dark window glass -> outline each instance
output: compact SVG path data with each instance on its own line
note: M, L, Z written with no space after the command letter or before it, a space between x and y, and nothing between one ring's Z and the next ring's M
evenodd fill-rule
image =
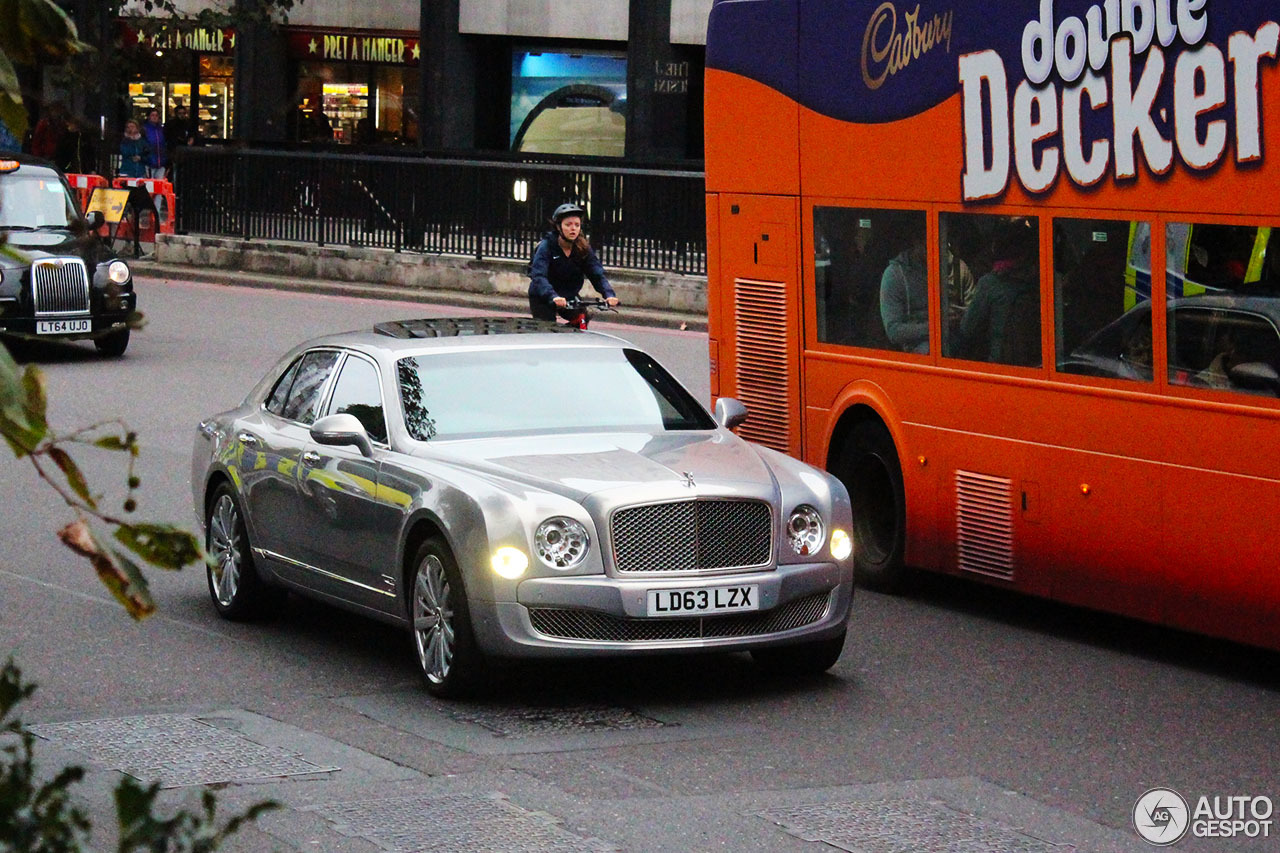
M279 379L268 398L265 406L268 411L279 416L283 416L284 409L290 388L296 375L301 358L292 363Z
M815 282L819 341L828 343L923 353L929 351L929 322L926 213L919 211L886 210L819 207L814 209Z
M1167 324L1170 383L1280 397L1280 227L1173 223L1166 227L1168 320Z
M330 414L352 414L360 421L371 439L383 443L388 440L380 385L375 365L361 358L350 355L346 360L336 381L328 410Z
M1150 224L1110 220L1056 219L1053 224L1056 364L1061 372L1147 381L1153 380L1150 296Z
M1040 270L1038 217L945 213L940 215L940 268L943 273L948 316L943 328L944 356L1019 366L1041 366L1040 293Z
M283 417L309 425L315 421L325 383L339 356L336 351L321 350L307 353L301 361L282 413Z

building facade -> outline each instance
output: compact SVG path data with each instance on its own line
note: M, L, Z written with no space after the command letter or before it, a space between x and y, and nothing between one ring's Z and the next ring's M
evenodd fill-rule
M165 119L179 106L188 107L202 137L209 141L336 146L365 150L405 148L434 151L623 157L646 162L702 159L702 83L706 22L713 0L487 0L392 0L355 4L342 0L305 0L295 7L284 26L176 32L141 14L140 3L127 7L114 25L122 46L129 112L135 116L157 108ZM194 13L221 0L186 0L183 10Z

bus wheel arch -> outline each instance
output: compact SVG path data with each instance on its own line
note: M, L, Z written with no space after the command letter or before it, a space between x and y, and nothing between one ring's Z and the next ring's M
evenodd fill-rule
M833 431L828 453L828 469L844 483L850 495L854 519L855 567L856 582L862 587L889 592L901 590L910 575L905 563L906 541L906 506L904 482L900 459L893 434L880 414L868 404L852 405L842 414Z

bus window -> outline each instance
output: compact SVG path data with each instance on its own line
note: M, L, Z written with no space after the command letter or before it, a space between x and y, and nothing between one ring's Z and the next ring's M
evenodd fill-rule
M940 265L949 313L943 326L943 352L945 356L1004 364L1037 367L1041 365L1039 291L1040 269L1038 217L945 213L940 216Z
M819 342L921 353L928 353L928 307L926 237L926 214L921 211L815 207L814 214L815 280Z
M1167 231L1185 236L1185 260L1178 268L1171 264L1168 271L1168 341L1170 382L1174 384L1280 397L1280 250L1280 245L1273 236L1280 229L1224 225L1170 224Z
M1149 278L1149 223L1061 218L1053 221L1055 316L1055 343L1057 367L1060 372L1151 381L1153 377L1150 307L1145 292L1137 304L1128 306L1133 315L1126 317L1126 305L1135 300L1129 279L1138 274ZM1145 237L1147 256L1135 260L1131 249Z

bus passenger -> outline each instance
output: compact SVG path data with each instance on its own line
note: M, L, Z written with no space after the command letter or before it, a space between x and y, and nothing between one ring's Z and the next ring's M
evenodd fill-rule
M1034 366L1040 364L1038 237L1034 221L1016 217L1007 222L995 239L993 269L979 280L972 302L965 310L960 323L961 336L979 360L1015 365Z
M885 333L893 344L903 351L928 354L929 348L928 296L927 289L926 238L923 230L911 229L908 246L889 262L882 275L880 289L880 311Z

